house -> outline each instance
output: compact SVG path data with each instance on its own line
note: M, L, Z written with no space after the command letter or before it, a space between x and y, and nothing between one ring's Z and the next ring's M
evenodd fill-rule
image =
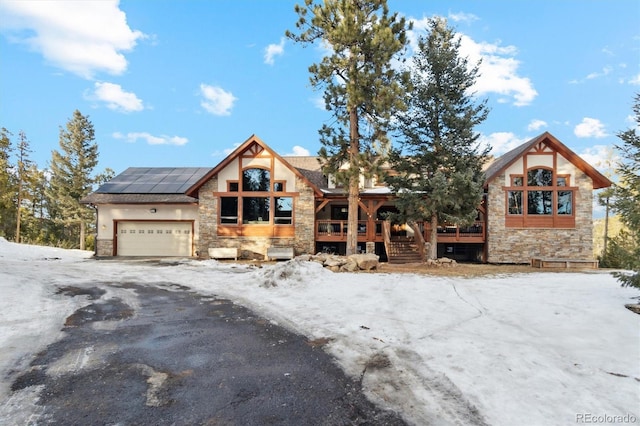
M97 208L96 255L101 256L195 256L207 259L210 248L237 248L242 258L264 258L269 247L292 247L296 254L321 252L344 253L346 246L347 216L347 191L323 174L316 157L282 157L254 134L214 168L129 168L81 201ZM532 258L592 259L592 210L593 190L609 186L611 182L550 134L544 133L497 159L486 169L485 200L478 208L477 222L463 229L453 224L442 224L438 228L438 255L465 260L479 260L495 263L529 263ZM383 260L402 259L390 241L412 241L413 229L403 225L385 226L385 212L394 211L394 194L380 180L362 178L359 204L358 245L359 251L379 254ZM429 235L429 223L420 224L419 231Z

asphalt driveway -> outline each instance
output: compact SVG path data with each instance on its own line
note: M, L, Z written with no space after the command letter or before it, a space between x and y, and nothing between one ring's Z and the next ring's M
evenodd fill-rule
M103 283L90 288L63 287L59 291L69 297L91 297L91 302L67 318L62 337L37 355L27 370L13 373L12 392L31 389L39 395L37 407L26 408L34 413L21 413L20 418L39 424L82 425L346 425L404 425L399 416L376 407L365 398L357 380L346 377L322 349L322 342L311 342L278 326L227 300L203 296L170 283L142 284L133 283Z

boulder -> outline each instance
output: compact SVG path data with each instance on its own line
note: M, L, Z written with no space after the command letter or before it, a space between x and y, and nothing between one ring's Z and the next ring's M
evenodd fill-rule
M365 254L358 254L350 255L348 258L355 261L359 269L367 271L378 268L379 262L379 256L372 253L367 253Z

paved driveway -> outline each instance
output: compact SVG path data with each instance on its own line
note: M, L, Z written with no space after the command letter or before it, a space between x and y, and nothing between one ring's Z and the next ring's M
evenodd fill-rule
M11 389L14 394L30 389L40 394L36 407L14 407L17 418L40 424L83 425L103 424L136 425L403 425L403 421L396 415L376 408L363 396L358 382L345 376L322 349L321 342L311 342L256 316L250 311L229 301L203 296L171 284L104 283L91 288L66 287L59 290L70 297L88 295L93 301L67 318L63 336L36 356L28 370L14 374Z

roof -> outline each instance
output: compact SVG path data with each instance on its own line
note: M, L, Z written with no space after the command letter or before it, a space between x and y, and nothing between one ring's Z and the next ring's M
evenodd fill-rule
M189 195L194 195L203 184L217 174L235 159L253 146L258 145L263 149L270 153L274 158L278 159L293 172L309 184L317 194L320 194L319 186L308 178L305 174L274 151L259 138L254 134L247 139L244 143L239 146L221 162L214 168L207 171L187 193Z
M308 180L319 188L328 188L327 177L322 173L319 157L313 156L284 156L283 159L308 179Z
M594 190L611 186L612 182L556 138L548 132L544 133L534 138L499 157L489 165L485 171L486 180L485 181L485 186L491 181L498 176L508 167L527 152L538 143L543 142L548 146L560 154L591 178L593 182Z
M211 168L185 167L180 167L169 168L165 167L143 168L130 167L108 182L99 187L96 193L122 194L184 194L203 176L211 170Z
M190 203L197 202L197 199L186 194L201 178L209 172L212 168L188 167L147 167L141 168L131 167L101 186L94 192L83 198L81 202L88 204L101 204L110 203L125 204L148 203Z

